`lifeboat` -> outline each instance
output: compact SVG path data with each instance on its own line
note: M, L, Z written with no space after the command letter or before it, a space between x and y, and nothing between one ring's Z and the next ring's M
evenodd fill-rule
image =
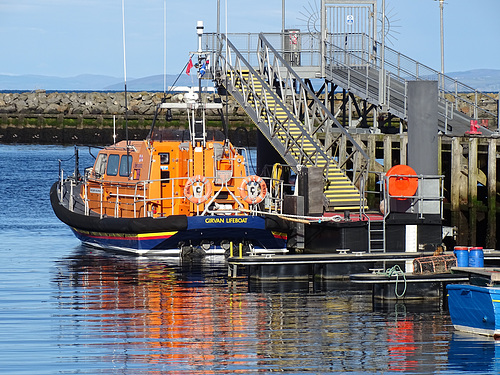
M222 110L222 103L204 103L195 91L191 91L182 103L160 103L155 110L157 115L165 111L171 116L172 110L188 112L189 130L175 132L152 128L147 138L141 141L131 141L123 140L100 150L93 165L80 174L77 169L71 176L65 178L62 169L58 180L51 188L50 197L53 209L58 218L70 227L74 234L84 244L100 248L143 254L192 254L229 253L231 246L253 252L286 252L287 224L279 218L281 204L278 196L273 196L270 181L249 173L247 159L248 151L234 146L225 136L208 137L205 125L205 110ZM264 211L271 214L262 215Z

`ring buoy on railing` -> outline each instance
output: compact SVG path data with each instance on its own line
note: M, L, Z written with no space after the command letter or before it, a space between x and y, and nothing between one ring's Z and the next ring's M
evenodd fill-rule
M210 180L204 176L198 175L189 178L184 188L184 195L186 199L195 204L199 204L203 203L208 200L212 193L212 184Z
M267 193L267 188L266 184L260 176L252 175L245 178L242 182L239 188L240 192L240 197L246 202L250 204L257 204L263 201Z

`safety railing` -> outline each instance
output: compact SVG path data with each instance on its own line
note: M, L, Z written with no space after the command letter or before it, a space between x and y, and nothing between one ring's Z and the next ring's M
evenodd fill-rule
M447 110L444 114L449 120L453 115L453 109L459 110L473 119L487 119L493 122L498 122L499 101L490 95L479 91L423 64L386 46L383 50L380 42L373 43L369 36L365 34L348 34L341 36L329 34L326 51L329 62L326 64L341 65L348 68L356 69L363 67L379 70L384 69L385 74L403 83L412 80L433 80L438 82L439 100ZM390 86L386 83L386 90L391 90ZM347 41L342 44L342 36ZM359 46L354 49L350 46ZM404 94L406 98L406 89Z
M380 205L386 219L391 212L400 212L413 213L417 214L420 219L424 219L426 214L432 214L439 215L442 221L444 218L444 186L443 182L444 176L440 175L405 175L393 174L389 176L384 175L381 180L381 195L382 199ZM389 187L390 179L403 179L401 180L416 179L418 182L418 186L414 195L391 195Z
M175 194L189 182L189 177L143 180L135 182L114 181L89 178L84 177L82 181L78 181L72 176L63 180L64 171L61 169L58 194L60 202L73 212L75 201L83 201L82 214L116 217L120 217L122 211L128 211L133 218L146 217L161 217L175 214L175 205L187 197ZM190 214L203 216L210 215L231 215L245 213L256 214L257 210L265 211L276 214L282 214L283 198L283 181L264 177L255 179L258 184L265 184L260 191L261 196L257 195L257 199L246 201L242 193L242 188L244 181L246 186L250 181L250 176L244 177L231 177L232 186L226 181L221 181L214 177L205 177L211 184L214 192L198 204L190 202ZM165 197L157 196L151 197L150 190L153 184L170 187L169 193L164 190ZM223 205L217 202L218 198L229 200L229 204ZM98 194L98 199L90 199L91 189L94 194ZM81 198L80 197L80 186L83 186ZM159 208L163 206L167 208L160 211ZM234 202L238 208L233 208ZM250 210L244 207L250 205ZM222 196L223 192L228 195Z
M485 119L489 121L489 129L499 127L500 108L500 100L486 93L481 92L457 80L431 68L387 46L382 50L382 43L374 41L367 34L357 33L334 34L328 33L326 42L324 60L330 59L325 65L340 65L353 72L358 71L362 68L378 71L383 68L386 75L385 87L380 89L380 94L384 93L388 96L385 103L394 104L394 100L405 101L406 109L406 82L412 80L434 80L438 82L439 95L438 99L444 108L442 114L446 120L452 120L455 112L459 111L474 119ZM280 33L264 33L265 37L274 48L284 57L292 53L299 55L300 65L294 67L301 75L305 75L309 78L321 78L319 74L322 60L320 37L320 33L298 33L297 37L300 41L300 46L298 50L293 52L287 49L286 34ZM229 39L251 66L258 67L259 59L254 52L258 47L260 34L250 33L244 34L228 34ZM226 54L218 41L217 34L204 34L204 45L207 51L218 51L222 54ZM378 75L374 79L367 73L365 82L358 85L370 86L370 81L378 87ZM400 82L404 91L398 93L399 88L394 87L391 82ZM347 89L354 84L352 80L342 83ZM398 109L398 116L402 115L406 116L406 110Z

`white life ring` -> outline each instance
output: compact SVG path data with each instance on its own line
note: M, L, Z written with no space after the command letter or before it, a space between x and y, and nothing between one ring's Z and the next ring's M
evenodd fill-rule
M252 175L245 178L242 182L239 188L240 192L240 196L243 200L249 204L257 204L263 201L267 194L267 186L263 179L260 176Z

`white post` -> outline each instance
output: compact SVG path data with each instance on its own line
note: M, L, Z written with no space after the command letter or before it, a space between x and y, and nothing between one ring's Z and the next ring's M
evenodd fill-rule
M202 37L204 28L203 21L197 21L197 26L198 44L198 52L201 53L202 51Z
M113 144L117 143L116 142L116 115L113 115Z

